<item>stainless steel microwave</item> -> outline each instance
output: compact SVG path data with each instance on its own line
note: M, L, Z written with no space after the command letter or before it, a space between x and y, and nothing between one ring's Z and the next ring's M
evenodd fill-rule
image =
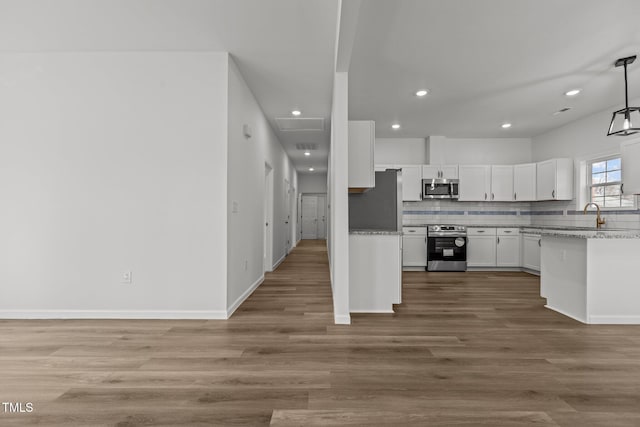
M459 179L422 179L422 199L458 199L459 195Z

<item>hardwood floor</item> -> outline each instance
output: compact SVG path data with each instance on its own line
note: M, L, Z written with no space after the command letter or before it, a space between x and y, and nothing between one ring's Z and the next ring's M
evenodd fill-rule
M317 425L522 426L526 425L573 426L640 426L640 326L586 326L544 308L539 293L539 278L523 273L436 273L412 272L404 274L404 302L393 315L354 315L350 326L334 325L328 268L324 242L304 241L228 321L75 320L61 321L0 321L0 401L5 402L33 402L33 413L7 414L0 405L0 426L29 425L263 425L286 426Z

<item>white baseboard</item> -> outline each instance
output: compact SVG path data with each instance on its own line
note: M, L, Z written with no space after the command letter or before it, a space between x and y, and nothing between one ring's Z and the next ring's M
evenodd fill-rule
M201 319L205 320L214 319L226 319L227 315L226 311L193 311L189 310L169 311L142 310L136 311L131 311L89 310L34 310L30 311L12 310L0 310L0 319L177 319Z
M226 311L226 319L230 318L231 316L237 309L255 290L259 285L263 283L265 275L263 274L241 295L234 302Z
M344 324L348 325L352 323L351 322L350 315L338 315L334 314L334 323L337 324Z
M579 318L572 314L570 314L564 311L551 306L547 304L546 303L545 307L551 310L568 317L585 324L588 323L584 320Z
M286 258L287 254L285 254L278 260L277 260L273 266L271 271L275 271L278 267L284 260Z
M636 325L640 324L640 315L590 315L589 318L589 324L619 324Z
M539 270L535 270L529 269L525 267L522 267L521 270L523 272L534 275L539 276L540 276L540 272Z

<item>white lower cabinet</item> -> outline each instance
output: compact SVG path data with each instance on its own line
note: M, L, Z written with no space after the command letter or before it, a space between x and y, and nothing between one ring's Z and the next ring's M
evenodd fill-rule
M427 256L426 227L403 227L403 263L402 261L403 267L426 267L427 263Z
M519 228L497 228L496 247L496 266L501 267L521 267L520 246L521 246Z
M522 241L522 267L536 271L540 271L541 240L541 236L537 234L523 234Z
M520 233L518 228L512 228L474 227L467 230L468 239L467 256L467 263L468 267L512 267L516 268L521 266L521 249Z
M351 312L366 312L370 313L393 312L393 304L400 304L402 300L402 280L401 255L402 245L400 235L366 235L350 234L349 239L349 304Z
M467 235L468 240L467 251L467 267L496 267L496 228L473 228L467 228Z

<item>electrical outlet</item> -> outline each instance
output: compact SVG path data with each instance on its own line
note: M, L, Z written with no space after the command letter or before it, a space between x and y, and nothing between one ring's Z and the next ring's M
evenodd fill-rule
M129 270L122 273L121 282L121 283L126 284L131 284L132 282L132 271Z

